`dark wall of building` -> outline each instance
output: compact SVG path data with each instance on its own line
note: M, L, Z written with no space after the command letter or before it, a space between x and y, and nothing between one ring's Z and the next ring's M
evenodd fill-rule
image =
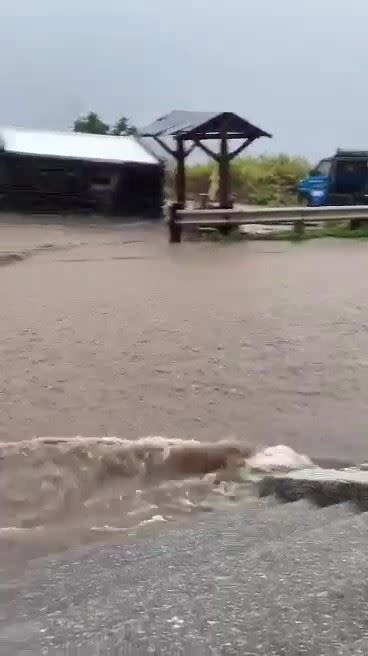
M0 207L22 211L88 211L120 217L140 217L158 218L162 215L163 197L163 168L159 165L131 164L114 164L30 156L22 156L0 153Z

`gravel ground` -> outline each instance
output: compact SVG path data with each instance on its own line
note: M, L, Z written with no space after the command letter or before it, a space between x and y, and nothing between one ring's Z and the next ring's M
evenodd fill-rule
M35 560L24 575L2 586L1 597L0 647L2 656L28 654L96 654L225 655L350 655L365 654L368 643L368 594L366 581L368 573L368 523L366 514L354 514L349 506L342 505L319 509L300 502L278 506L256 502L239 511L212 514L130 545L94 548L83 552L71 552L63 557Z

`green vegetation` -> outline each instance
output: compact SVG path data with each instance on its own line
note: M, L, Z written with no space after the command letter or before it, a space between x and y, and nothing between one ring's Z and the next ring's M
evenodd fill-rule
M95 112L91 112L86 115L82 116L75 120L73 128L74 131L84 133L105 135L110 134L115 136L136 134L136 128L130 124L129 119L122 117L112 127L106 123L105 124Z
M275 155L250 156L235 160L232 165L232 188L236 198L236 202L264 206L271 205L284 206L297 204L297 195L296 190L298 182L307 174L311 167L307 160L297 157L292 157L281 154ZM188 197L196 198L200 193L208 193L211 176L216 165L211 162L206 164L187 167L187 185ZM173 169L167 171L167 184L169 195L173 195L174 181Z
M282 241L301 241L320 238L356 239L368 239L368 225L363 225L362 227L355 229L351 229L349 225L344 224L340 225L332 225L320 228L306 229L303 235L298 235L292 230L282 231L276 232L261 236L253 235L245 235L245 239L264 239Z
M310 165L305 159L289 157L284 155L266 156L244 158L234 162L232 169L233 190L238 201L258 205L268 205L283 206L297 204L297 185L301 178L305 176L310 169Z
M364 225L356 229L351 229L348 224L343 224L339 225L330 225L325 227L307 228L303 234L297 234L292 228L289 230L278 230L275 226L275 231L267 233L258 234L254 233L243 233L235 229L225 236L220 234L218 230L206 230L201 233L201 238L205 240L226 242L243 241L286 241L301 242L313 239L327 238L348 239L368 239L368 224Z

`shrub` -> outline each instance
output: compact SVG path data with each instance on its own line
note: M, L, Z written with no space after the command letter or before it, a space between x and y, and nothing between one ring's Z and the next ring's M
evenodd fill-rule
M297 185L300 179L306 175L311 166L304 158L281 155L272 155L250 156L235 160L231 166L232 176L232 189L236 197L237 202L255 205L292 205L297 203ZM208 191L211 175L216 164L211 162L206 164L187 167L187 192L188 198L192 198ZM169 169L167 173L167 188L169 195L173 196L174 182L174 169Z

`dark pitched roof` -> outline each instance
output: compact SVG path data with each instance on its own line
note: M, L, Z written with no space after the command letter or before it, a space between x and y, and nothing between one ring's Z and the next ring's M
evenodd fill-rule
M214 113L216 112L204 112L182 111L175 110L166 115L161 117L151 124L143 129L139 130L140 135L148 137L157 137L182 136L187 139L196 138L201 138L216 139L224 129L229 137L238 138L258 138L264 136L271 137L271 135L237 115L230 112Z
M368 158L368 151L358 150L339 149L341 148L337 149L336 157L345 158Z

